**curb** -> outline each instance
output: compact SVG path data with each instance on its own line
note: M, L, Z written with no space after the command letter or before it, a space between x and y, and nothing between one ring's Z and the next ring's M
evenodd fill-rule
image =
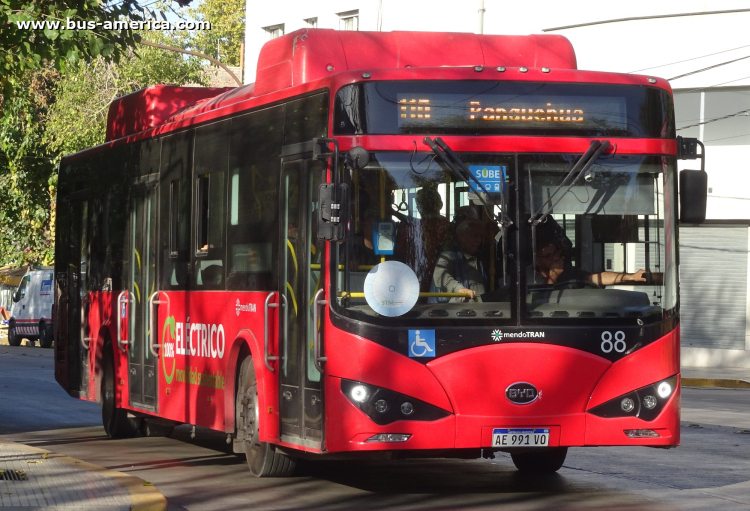
M106 477L113 479L127 491L132 501L131 511L163 511L167 509L167 499L151 484L137 477L115 471L70 457L17 442L0 442L1 443L13 443L31 452L39 454L48 454L47 459L52 458L85 471L97 472Z
M735 379L705 378L687 378L683 377L681 380L681 386L702 387L729 388L750 388L750 381Z

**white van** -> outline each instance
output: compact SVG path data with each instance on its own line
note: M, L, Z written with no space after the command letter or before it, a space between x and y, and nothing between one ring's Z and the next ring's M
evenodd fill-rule
M22 339L39 340L42 347L47 348L52 346L54 330L52 320L52 310L54 299L54 272L52 268L45 268L41 269L30 269L22 279L13 296L13 300L8 327L8 343L13 346L19 346Z

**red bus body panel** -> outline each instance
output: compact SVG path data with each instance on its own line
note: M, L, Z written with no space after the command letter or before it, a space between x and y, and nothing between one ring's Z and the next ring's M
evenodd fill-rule
M586 411L621 395L679 373L679 329L615 362L572 348L536 343L499 344L463 350L423 364L361 337L334 327L326 306L322 329L327 360L323 379L325 452L449 449L491 447L493 427L549 427L551 446L616 445L679 445L680 383L657 419L649 422L636 418L601 418ZM266 43L259 57L257 83L234 89L212 89L154 86L114 101L109 110L106 143L65 158L65 162L109 148L151 138L316 91L328 90L332 100L339 88L364 79L365 70L372 80L473 80L626 84L672 90L665 80L636 75L578 71L573 47L563 36L487 36L409 32L380 33L300 30ZM271 309L265 323L263 307L269 292L210 291L194 292L161 292L153 339L160 344L157 372L156 416L226 432L234 432L234 392L238 364L245 353L252 355L259 388L260 440L311 452L321 450L283 443L279 433L279 361L264 362L264 355L280 356L278 342L278 308ZM117 291L90 293L87 322L90 339L88 395L80 398L98 401L104 341L109 337L113 345L117 406L146 413L129 405L128 354L117 347L117 321L121 322L123 338L128 339L127 323L117 308ZM341 392L341 379L360 381L406 394L451 413L437 421L398 421L385 426L376 425ZM501 136L447 136L441 137L457 152L581 153L590 147L590 138ZM376 136L338 136L342 152L359 145L371 151L414 151L414 136ZM610 139L619 154L677 154L675 139ZM506 387L517 382L532 382L540 391L540 398L527 405L510 404L505 395ZM56 335L56 378L67 390L70 378L64 335ZM409 440L401 443L369 443L365 440L378 433L410 434ZM625 429L653 429L660 438L628 438ZM55 319L56 332L68 333L67 313ZM331 249L327 249L324 287L329 290Z

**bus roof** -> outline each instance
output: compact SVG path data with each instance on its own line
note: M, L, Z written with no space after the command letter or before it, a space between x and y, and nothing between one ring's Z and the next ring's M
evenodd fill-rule
M325 78L340 72L362 70L437 67L517 67L561 69L577 69L576 57L571 43L561 35L533 35L523 36L479 35L468 33L339 31L328 29L302 29L266 42L260 52L255 83L237 88L215 88L152 86L113 101L109 109L106 138L107 142L258 96Z

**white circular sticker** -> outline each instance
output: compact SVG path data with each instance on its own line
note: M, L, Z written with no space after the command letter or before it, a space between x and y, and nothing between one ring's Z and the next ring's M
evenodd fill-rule
M396 317L404 314L413 308L419 297L419 281L413 270L403 263L396 261L386 261L377 265L370 271L365 279L364 292L368 305L379 314L389 317Z

